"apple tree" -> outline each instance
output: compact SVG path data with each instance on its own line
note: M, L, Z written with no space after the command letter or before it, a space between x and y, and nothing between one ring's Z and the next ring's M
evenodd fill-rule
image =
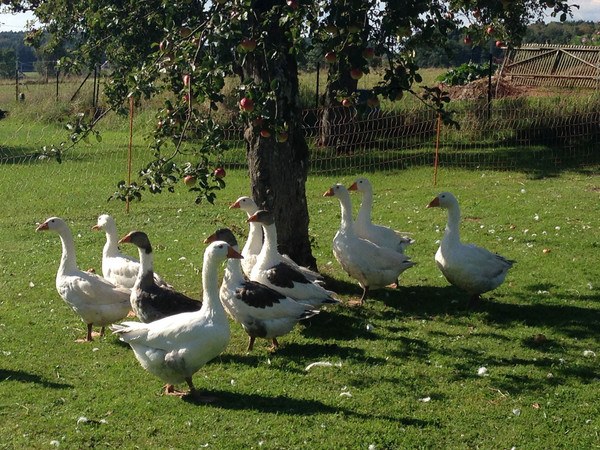
M527 25L549 11L565 19L571 7L562 1L532 0L147 0L140 2L123 2L115 0L1 0L15 10L32 9L42 25L28 36L32 42L41 42L42 36L49 48L69 42L70 53L62 60L62 67L83 70L108 59L111 72L104 89L108 104L116 111L124 112L129 97L137 101L158 95L164 99L163 106L157 113L157 125L148 162L133 185L120 184L117 196L136 198L144 191L172 190L178 181L190 175L198 180L198 198L212 199L224 182L209 165L207 155L221 151L226 144L223 128L217 117L225 102L225 79L236 76L239 84L235 92L238 113L244 124L251 195L261 207L274 211L281 249L302 264L314 267L308 231L309 219L305 192L309 163L309 149L303 134L299 96L297 55L317 45L328 64L328 85L325 95L324 123L337 124L327 110L339 104L351 106L357 102L356 81L368 71L373 54L384 60L380 83L373 87L368 104L376 105L382 97L397 102L404 95L417 95L412 87L422 82L414 56L423 47L445 48L448 31L459 29L473 46L492 37L503 44L518 45ZM450 120L443 106L447 99L437 87L429 87L420 98ZM93 132L93 122L80 117L73 137ZM325 126L324 141L332 133ZM350 119L342 116L341 123Z

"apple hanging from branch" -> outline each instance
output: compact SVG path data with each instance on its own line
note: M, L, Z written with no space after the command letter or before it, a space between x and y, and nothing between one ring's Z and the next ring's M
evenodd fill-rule
M350 74L352 79L357 80L361 79L363 76L364 75L362 70L357 68L353 68L355 69L351 69Z
M240 45L241 49L245 52L253 52L255 49L257 44L255 39L246 38L241 41Z
M185 185L190 186L196 185L197 179L195 176L191 175L187 175L184 177L184 181Z
M330 51L325 54L325 60L329 63L334 63L337 61L337 57L336 53Z
M241 110L245 112L252 112L254 109L254 105L252 99L248 98L249 97L245 97L240 100L239 106Z

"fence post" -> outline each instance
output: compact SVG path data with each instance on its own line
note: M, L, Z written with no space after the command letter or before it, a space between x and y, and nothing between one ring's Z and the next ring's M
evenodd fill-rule
M15 101L18 102L19 100L19 63L17 58L16 62L15 71Z
M489 59L488 88L488 95L487 116L487 120L491 120L491 112L492 92L492 77L493 69L492 71L493 57L491 49L490 51Z
M316 69L316 85L315 104L315 108L319 108L319 86L320 80L319 82L320 76L320 64L321 63L317 62Z
M59 99L59 80L60 68L57 64L56 69L56 100L58 103Z

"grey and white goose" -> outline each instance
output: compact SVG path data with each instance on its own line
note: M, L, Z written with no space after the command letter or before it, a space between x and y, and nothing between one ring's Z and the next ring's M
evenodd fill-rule
M147 323L169 316L185 312L199 311L202 306L202 302L188 297L169 286L157 285L155 281L153 267L153 255L151 243L146 233L139 231L132 231L120 240L119 243L132 243L138 247L140 259L140 265L138 274L130 296L131 307L136 315L142 322Z
M241 262L244 273L249 277L254 266L263 244L263 233L260 224L251 222L249 224L249 233L247 241L242 250L242 254L244 258ZM301 272L311 282L323 283L323 276L320 274L306 267L300 266L287 255L283 254L281 260ZM244 196L237 199L228 209L240 209L246 212L249 219L259 208L252 198Z
M252 351L256 337L272 340L272 349L276 349L279 345L277 337L288 334L299 321L316 315L320 312L310 306L296 301L259 282L246 280L243 273L240 259L229 259L227 265L220 291L220 299L226 311L235 321L241 325L249 337L249 343L247 351ZM230 229L222 228L211 235L203 242L208 243L219 240L226 242L237 251L238 247L237 241Z
M273 216L269 211L259 210L246 220L250 222L256 222L262 225L264 233L264 242L251 273L250 279L259 282L276 290L281 293L294 299L299 302L318 307L329 304L336 304L341 301L333 297L335 293L326 289L315 282L311 282L302 272L282 261L277 248L277 233Z

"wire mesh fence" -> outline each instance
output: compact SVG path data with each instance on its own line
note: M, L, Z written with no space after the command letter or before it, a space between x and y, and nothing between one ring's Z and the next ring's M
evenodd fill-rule
M345 118L334 125L323 123L324 108L307 110L303 114L305 135L311 149L310 173L324 175L347 171L364 172L383 170L398 170L412 166L430 166L434 164L437 149L440 166L482 169L532 171L555 171L591 165L599 163L600 104L585 97L580 97L578 101L568 107L563 103L547 106L529 105L526 99L501 103L470 102L453 115L459 127L443 124L437 136L438 113L428 108L402 112L388 112L375 108L361 111L355 110L350 114L340 106L337 117ZM224 163L243 164L245 147L241 139L231 142L232 150L224 156ZM243 134L232 129L232 136Z
M460 128L443 124L437 134L438 117L436 112L426 108L397 111L379 108L306 109L303 115L303 126L310 150L310 175L332 175L342 173L399 170L413 166L433 166L437 153L440 167L529 171L556 171L592 165L599 163L600 101L584 95L565 99L532 101L527 98L496 100L490 103L480 100L457 103L454 118ZM123 169L128 137L127 120L123 119L116 132L121 133L120 146L95 141L84 143L65 154L62 165L43 157L41 147L69 139L68 133L53 124L37 123L23 123L14 129L0 127L0 168L10 165L46 164L49 177L54 173L69 177L69 163L102 160L106 163L93 170L110 176ZM246 148L243 138L243 125L233 118L227 125L229 150L218 157L219 164L232 167L244 167L246 163ZM134 171L144 166L152 157L146 141L148 124L137 124Z

